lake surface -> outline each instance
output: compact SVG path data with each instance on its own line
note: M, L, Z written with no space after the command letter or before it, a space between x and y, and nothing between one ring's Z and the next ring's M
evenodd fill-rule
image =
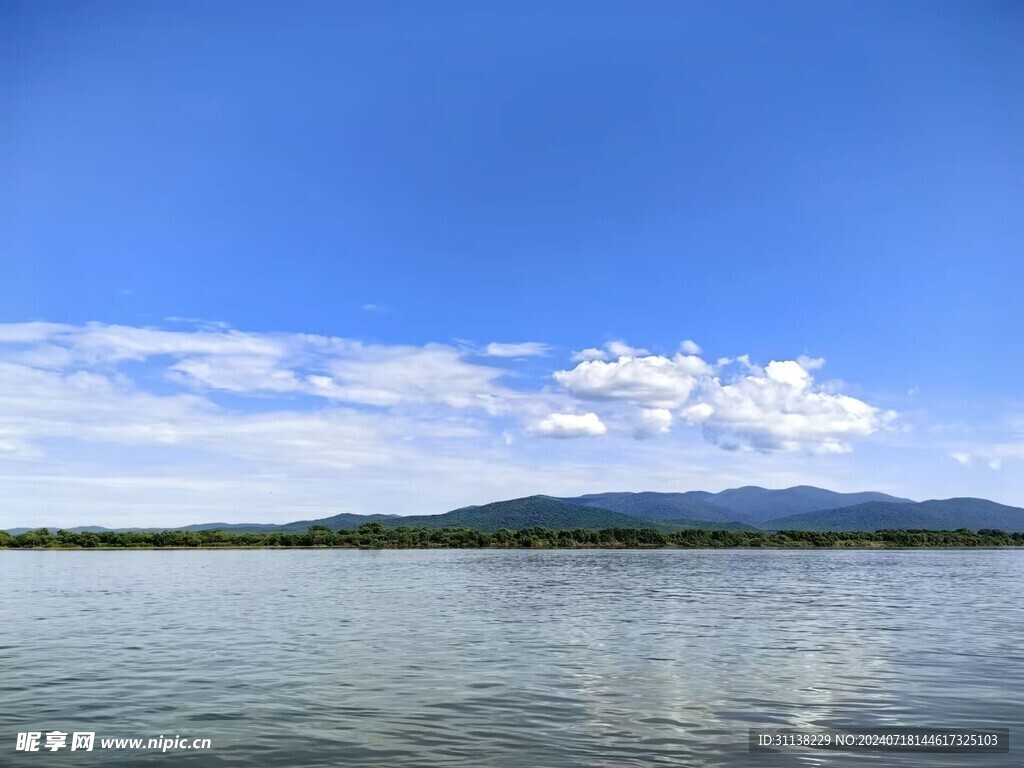
M556 768L563 766L996 766L1019 765L1024 754L1024 552L1007 550L857 551L385 551L297 550L289 551L0 551L0 765L314 766ZM1011 729L1011 755L801 753L799 757L747 753L748 727L859 728L884 727L1002 727ZM17 731L96 731L95 752L14 752ZM212 750L168 753L97 749L101 737L159 737L211 738Z

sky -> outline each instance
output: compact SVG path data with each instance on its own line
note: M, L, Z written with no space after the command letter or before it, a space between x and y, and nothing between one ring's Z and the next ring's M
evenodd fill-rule
M918 499L979 496L1024 507L1024 311L1020 297L1024 268L1024 7L1014 2L532 3L9 2L0 9L0 525L175 525L199 522L281 522L346 512L425 514L522 495L814 484L843 491L878 490Z

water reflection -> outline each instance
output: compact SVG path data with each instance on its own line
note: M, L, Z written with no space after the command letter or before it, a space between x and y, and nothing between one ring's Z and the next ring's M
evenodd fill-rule
M0 571L9 595L0 629L0 723L5 740L22 730L94 730L101 736L189 735L214 739L210 753L175 753L174 766L642 766L654 764L726 766L819 765L1004 765L1020 756L806 753L799 756L749 755L745 740L748 727L825 728L903 726L1020 727L1024 708L1024 660L1017 641L1024 629L1024 612L1012 598L1024 573L1024 552L946 551L569 551L7 552L0 555ZM102 762L118 766L172 764L165 754L106 752ZM12 753L18 765L66 764L64 755Z

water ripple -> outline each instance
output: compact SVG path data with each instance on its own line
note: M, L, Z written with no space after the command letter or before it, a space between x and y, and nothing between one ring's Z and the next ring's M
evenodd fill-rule
M95 730L100 737L188 736L213 739L210 752L104 752L102 762L114 766L434 768L522 768L672 766L917 766L1001 766L1020 761L1020 753L988 756L810 753L797 756L751 755L745 750L748 727L853 728L896 726L1008 727L1020 736L1024 706L1024 608L1015 596L1024 575L1024 552L988 551L409 551L0 552L0 573L8 595L0 628L0 737L11 741L18 730ZM4 765L86 765L59 754L4 752Z

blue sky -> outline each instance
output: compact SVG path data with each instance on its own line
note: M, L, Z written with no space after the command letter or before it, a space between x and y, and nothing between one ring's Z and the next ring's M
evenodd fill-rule
M844 490L876 488L919 498L976 495L1024 505L1024 367L1019 352L1024 215L1024 12L1010 2L549 4L401 3L96 3L6 3L0 10L0 142L1 324L0 492L8 499L0 524L173 523L210 519L279 520L334 511L430 512L520 494L816 483Z

